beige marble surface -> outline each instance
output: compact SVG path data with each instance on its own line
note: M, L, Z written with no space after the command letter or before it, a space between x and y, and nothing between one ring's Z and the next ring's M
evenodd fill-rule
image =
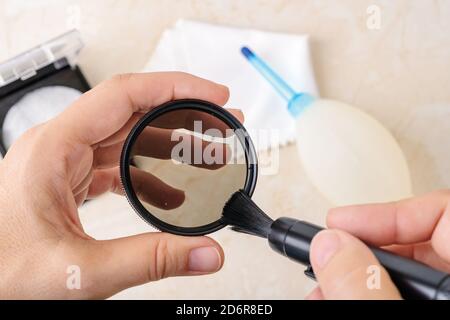
M315 71L322 96L338 99L360 107L376 117L393 132L405 152L411 169L415 194L450 186L450 124L450 1L400 0L346 0L342 1L324 0L197 0L161 1L157 0L127 1L99 0L95 1L43 0L0 0L0 61L76 26L81 30L86 46L80 58L80 65L92 85L114 74L141 70L150 56L162 31L173 24L178 18L187 18L236 26L259 28L267 30L310 34ZM223 270L214 276L170 279L128 290L115 297L144 299L165 298L302 298L314 284L305 278L301 267L271 252L263 241L223 230L213 236L224 246L227 259ZM273 216L290 215L322 223L329 205L309 184L300 167L294 146L282 149L279 175L260 178L255 196L256 201ZM88 233L101 239L149 231L149 227L136 216L122 197L107 195L86 205L80 212ZM380 29L369 29L366 24L368 16L366 11L370 4L378 5L381 10Z

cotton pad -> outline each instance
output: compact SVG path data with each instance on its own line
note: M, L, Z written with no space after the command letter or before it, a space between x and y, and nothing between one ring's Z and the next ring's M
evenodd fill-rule
M317 95L318 91L311 61L308 35L271 32L242 28L238 28L186 20L179 20L174 27L164 32L158 44L152 57L143 71L160 71L173 70L187 72L228 86L231 94L226 107L242 109L245 115L245 125L249 132L271 131L272 139L255 139L256 148L260 151L286 144L295 140L295 122L284 107L283 101L262 78L254 76L254 72L240 54L240 50L243 45L248 45L270 58L290 82L295 84L298 88ZM256 138L256 133L251 135ZM277 132L275 136L272 131Z
M2 128L0 132L0 153L3 157L15 140L29 128L53 117L62 111L82 94L91 88L77 62L77 58L83 47L80 31L72 30L38 45L5 61L0 64L0 124Z
M69 87L61 86L51 86L37 89L28 93L13 106L8 112L5 118L2 130L4 145L8 148L28 129L36 125L47 121L60 113L82 95L80 91Z

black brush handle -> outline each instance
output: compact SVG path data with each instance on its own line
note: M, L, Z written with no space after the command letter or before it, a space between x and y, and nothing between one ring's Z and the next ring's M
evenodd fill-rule
M446 273L436 270L419 262L399 256L384 250L377 248L369 247L387 271L404 299L427 299L450 300L450 275ZM268 238L270 246L276 251L296 261L308 266L309 276L315 277L310 266L309 254L311 241L315 235L324 228L305 222L290 218L279 218L273 222L270 233Z

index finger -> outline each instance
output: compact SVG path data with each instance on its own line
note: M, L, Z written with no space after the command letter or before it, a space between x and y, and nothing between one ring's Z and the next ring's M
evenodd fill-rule
M363 240L375 245L382 246L394 244L408 244L427 241L431 239L435 250L443 252L447 250L440 250L446 243L450 243L450 211L449 207L450 199L450 191L437 191L423 196L386 204L361 205L338 208L330 210L327 220L327 225L331 228L338 228L349 232Z
M161 73L149 73L121 75L104 82L85 94L65 111L53 120L52 124L58 127L60 133L65 139L89 145L93 145L109 137L122 128L135 112L147 112L153 107L171 100L188 98L205 100L220 105L224 105L228 99L229 93L226 87L185 73L175 72L165 72Z

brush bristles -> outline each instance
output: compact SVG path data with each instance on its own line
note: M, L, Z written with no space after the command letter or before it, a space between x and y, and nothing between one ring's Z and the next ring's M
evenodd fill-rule
M238 191L232 195L225 205L223 211L223 217L226 222L231 225L233 230L239 232L246 233L266 238L268 237L273 220L268 216L242 191Z

